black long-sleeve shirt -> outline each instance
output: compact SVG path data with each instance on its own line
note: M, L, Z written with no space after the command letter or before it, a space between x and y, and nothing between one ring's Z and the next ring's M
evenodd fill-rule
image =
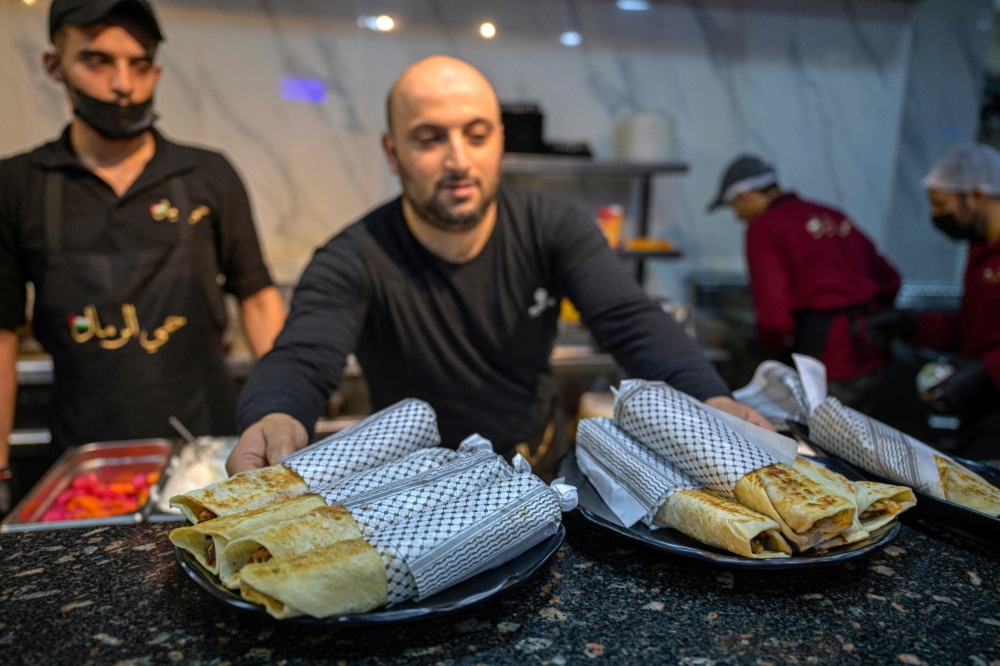
M499 189L496 227L481 253L469 262L452 265L423 248L406 226L399 198L374 210L317 251L298 284L287 322L272 351L254 367L240 401L238 422L243 429L272 412L290 413L311 432L330 394L340 382L348 353L355 353L363 369L375 410L407 397L424 399L436 409L444 445L453 447L474 431L492 440L498 451L506 451L543 427L553 393L549 359L556 333L560 299L565 295L575 304L598 344L635 377L663 380L701 400L729 393L727 387L683 330L643 293L607 245L592 219L574 206L546 194L503 183Z

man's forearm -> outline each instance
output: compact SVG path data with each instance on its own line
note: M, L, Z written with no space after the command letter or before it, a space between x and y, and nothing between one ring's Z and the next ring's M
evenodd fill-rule
M271 286L265 288L254 294L241 300L241 316L243 327L255 357L259 358L272 349L274 341L284 325L286 314L285 303L276 287Z
M18 338L16 332L5 330L0 330L0 468L6 467L9 463L9 436L13 426L17 389L17 383L16 362Z

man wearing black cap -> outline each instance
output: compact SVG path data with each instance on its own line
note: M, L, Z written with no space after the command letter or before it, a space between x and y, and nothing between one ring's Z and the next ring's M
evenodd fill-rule
M174 144L154 130L153 95L161 72L153 57L163 36L152 8L145 0L54 0L50 10L50 36L55 48L42 58L48 75L65 86L74 117L59 139L34 150L0 162L0 486L9 475L7 438L12 426L16 389L17 329L25 322L26 282L35 284L33 332L54 360L51 425L55 450L85 442L171 435L168 417L174 414L196 434L235 433L235 399L224 368L221 338L226 320L222 288L240 298L243 323L253 350L259 356L269 350L285 319L284 305L263 264L246 193L232 166L219 154Z
M892 306L901 281L895 269L880 255L870 240L840 211L800 199L796 194L780 190L775 169L756 157L742 155L727 168L716 199L709 205L709 212L728 204L739 218L747 223L746 250L759 339L767 352L777 355L800 353L817 358L826 364L830 394L860 411L870 411L877 383L878 370L886 361L885 352L862 333L853 333L851 323Z

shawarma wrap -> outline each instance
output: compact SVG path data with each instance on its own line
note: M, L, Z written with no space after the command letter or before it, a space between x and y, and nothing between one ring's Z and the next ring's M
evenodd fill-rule
M697 540L749 558L758 559L785 558L790 556L791 550L781 533L779 524L770 518L749 509L737 502L706 489L675 491L655 514L654 523L673 528Z
M864 529L871 532L890 522L900 514L916 505L916 498L912 489L905 486L900 486L868 481L856 481L854 484L860 521Z
M301 516L318 507L325 507L326 503L322 497L310 494L242 514L217 518L196 524L178 528L171 531L169 538L174 545L191 553L201 565L214 574L219 574L219 558L230 542L251 534L270 525Z
M223 585L234 590L239 587L239 572L246 564L265 562L271 559L283 559L292 557L313 549L328 546L341 541L363 538L358 526L349 511L342 506L323 506L312 509L304 515L279 522L254 532L248 536L231 541L221 553L218 574Z
M828 548L855 543L866 539L870 536L860 523L855 489L851 481L842 475L823 466L801 457L797 457L794 468L832 493L848 499L854 509L854 516L851 526L828 541L822 543L817 547Z
M263 605L271 616L282 619L306 614L319 618L330 616L365 612L386 604L388 599L388 585L385 568L380 552L362 539L351 539L308 551L287 559L275 559L262 563L247 564L240 572L240 587L242 595L249 601Z
M1000 490L976 475L972 474L941 456L934 456L945 495L945 499L952 502L994 517L1000 517Z

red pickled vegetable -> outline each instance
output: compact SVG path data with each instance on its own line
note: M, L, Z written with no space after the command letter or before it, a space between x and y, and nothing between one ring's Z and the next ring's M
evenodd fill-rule
M130 478L121 478L103 484L93 471L74 478L67 488L58 495L52 504L42 515L41 522L48 522L112 516L135 512L149 499L149 487L158 481L159 473L136 474Z

